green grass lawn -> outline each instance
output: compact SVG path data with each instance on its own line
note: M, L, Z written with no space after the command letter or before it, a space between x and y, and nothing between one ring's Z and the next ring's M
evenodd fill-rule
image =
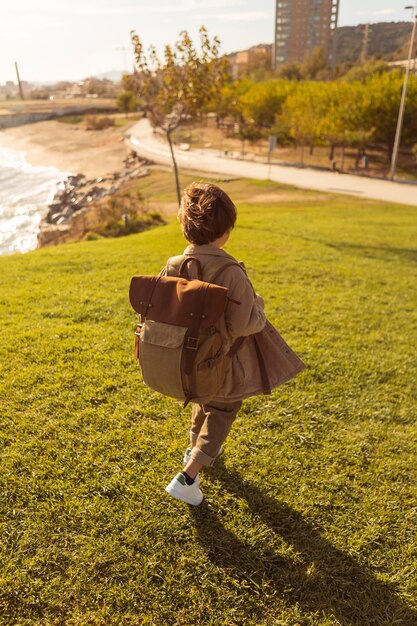
M143 387L133 357L134 314L127 300L131 274L158 272L168 255L181 252L185 245L176 222L125 238L78 243L0 258L1 358L1 482L0 623L6 625L182 626L417 625L417 478L416 473L417 429L413 403L416 320L415 283L415 208L299 191L271 183L234 181L223 186L241 199L238 222L226 250L245 262L254 286L264 297L269 318L308 366L305 372L270 395L246 401L217 466L201 475L204 503L195 509L169 498L163 489L181 466L190 410ZM140 183L151 189L151 178Z

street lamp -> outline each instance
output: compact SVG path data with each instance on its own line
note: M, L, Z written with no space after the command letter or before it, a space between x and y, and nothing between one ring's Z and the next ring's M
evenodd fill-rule
M412 9L413 22L414 20L412 31L405 77L403 87L401 100L397 124L396 133L389 176L390 180L394 180L400 142L404 113L406 99L407 93L411 62L412 53L414 48L414 44L417 22L417 2L415 6L406 6L405 9Z

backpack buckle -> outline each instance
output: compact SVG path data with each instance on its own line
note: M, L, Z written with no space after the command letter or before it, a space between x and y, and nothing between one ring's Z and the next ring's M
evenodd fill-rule
M138 320L135 332L133 333L138 337L140 337L140 332L142 328L143 324L142 317L140 313L138 316Z
M186 348L188 349L197 350L198 348L198 339L196 338L191 337L187 337Z

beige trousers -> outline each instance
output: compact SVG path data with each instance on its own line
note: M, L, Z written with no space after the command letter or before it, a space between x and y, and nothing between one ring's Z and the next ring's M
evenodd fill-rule
M242 401L230 403L221 403L213 402L203 405L193 404L192 409L190 436L191 458L205 466L211 466L219 452L230 430L239 410L242 405Z

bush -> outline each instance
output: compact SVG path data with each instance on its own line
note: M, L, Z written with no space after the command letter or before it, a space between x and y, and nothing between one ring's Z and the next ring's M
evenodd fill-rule
M95 240L102 237L107 238L112 238L124 236L136 233L142 232L152 227L164 224L165 222L161 215L157 213L151 213L147 214L131 216L127 214L120 220L110 220L98 226L86 235L86 240Z
M115 125L114 119L108 117L86 116L86 130L102 130Z
M139 99L130 91L125 91L117 94L117 103L119 110L125 113L126 117L128 116L129 112L133 112L137 111L140 104Z
M30 97L31 99L42 100L49 100L51 94L50 93L47 89L35 89L30 92Z
M135 233L141 232L155 226L162 225L166 222L160 214L149 210L148 204L143 196L140 192L126 192L113 195L108 200L102 212L102 222L96 226L86 235L86 239L93 240L102 237L120 237Z

